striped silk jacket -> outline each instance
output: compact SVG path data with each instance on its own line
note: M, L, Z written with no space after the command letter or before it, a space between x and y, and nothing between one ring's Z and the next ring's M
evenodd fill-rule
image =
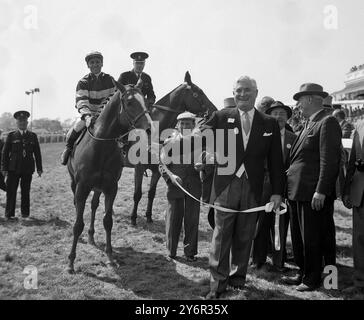
M100 114L103 108L103 107L115 92L116 90L113 80L111 76L102 72L97 76L92 73L85 76L79 81L76 90L76 107L81 115L90 114Z

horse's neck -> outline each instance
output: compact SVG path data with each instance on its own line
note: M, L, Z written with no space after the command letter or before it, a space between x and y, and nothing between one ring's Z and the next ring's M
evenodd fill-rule
M154 117L152 112L152 119L159 122L160 131L169 128L173 128L177 122L177 118L178 114L184 112L183 97L183 90L181 90L181 85L155 103L158 105L164 106L176 111L177 112L163 111L161 112L157 109L154 114L159 114L159 118Z
M110 100L105 106L99 117L96 121L94 127L94 133L96 137L109 138L118 136L122 130L121 126L119 122L120 107L121 101L118 91Z

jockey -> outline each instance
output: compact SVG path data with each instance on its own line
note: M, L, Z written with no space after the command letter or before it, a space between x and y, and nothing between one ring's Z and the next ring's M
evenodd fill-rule
M118 82L124 85L132 84L136 85L139 79L142 80L143 85L141 90L148 103L149 106L151 106L155 103L156 97L153 88L151 77L143 71L145 66L145 60L150 56L144 52L133 52L130 56L133 60L133 70L126 72L122 73L119 78Z
M74 144L77 139L85 127L91 125L95 118L99 116L104 106L115 92L116 88L113 78L108 74L101 72L103 65L103 57L101 53L96 51L87 54L85 58L87 65L91 72L79 81L76 90L76 107L81 116L67 135L66 144L66 148L62 155L62 164L66 165Z

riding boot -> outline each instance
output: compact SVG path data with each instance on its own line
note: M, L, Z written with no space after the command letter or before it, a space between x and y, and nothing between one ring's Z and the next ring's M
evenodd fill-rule
M62 154L61 159L61 164L63 165L67 165L68 159L72 151L73 147L74 144L80 135L82 131L78 132L77 132L74 130L73 129L69 137L66 142L66 147Z

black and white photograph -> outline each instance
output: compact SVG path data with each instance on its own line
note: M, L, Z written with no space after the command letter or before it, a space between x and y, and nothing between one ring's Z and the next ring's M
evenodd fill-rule
M364 38L364 2L359 0L183 0L105 0L0 0L0 300L114 300L131 302L125 312L138 319L212 315L230 318L237 312L236 302L256 300L299 301L326 300L364 300Z

